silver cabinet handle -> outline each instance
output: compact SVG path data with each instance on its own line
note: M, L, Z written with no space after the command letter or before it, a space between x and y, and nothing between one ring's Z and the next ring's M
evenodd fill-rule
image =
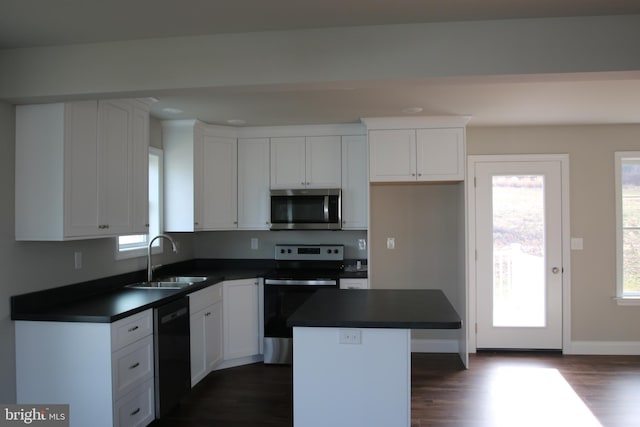
M137 414L142 410L139 407L137 408L129 414L131 415L129 416L133 416Z
M138 327L140 326L136 325L128 329L128 332L132 332L140 328Z
M141 363L137 362L135 363L129 367L130 371L132 369L138 368L137 367L141 365L139 364Z

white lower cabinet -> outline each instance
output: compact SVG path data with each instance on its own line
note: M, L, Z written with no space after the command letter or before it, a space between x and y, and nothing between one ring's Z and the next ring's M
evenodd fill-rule
M189 295L190 315L191 382L192 388L200 381L222 361L223 357L223 318L222 285L214 285Z
M259 354L259 296L258 279L223 281L223 314L224 336L224 360L253 356Z
M368 279L356 278L340 278L340 289L369 289Z
M154 393L153 331L152 310L148 310L111 323L56 322L44 321L15 321L16 351L16 381L17 403L33 403L70 404L70 427L99 426L146 426L155 419Z
M133 390L115 403L114 408L114 426L125 427L135 427L148 425L155 417L154 390L154 380L150 379Z

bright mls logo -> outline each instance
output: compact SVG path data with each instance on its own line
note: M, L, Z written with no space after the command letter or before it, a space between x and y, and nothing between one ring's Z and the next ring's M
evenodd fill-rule
M0 407L0 427L26 425L31 425L41 427L69 427L69 405L58 404L54 405L48 405L2 404Z

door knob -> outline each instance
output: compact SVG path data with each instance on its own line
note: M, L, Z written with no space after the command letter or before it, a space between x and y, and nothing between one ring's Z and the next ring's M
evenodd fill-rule
M560 268L556 267L553 267L551 271L552 271L553 274L558 274L560 272Z

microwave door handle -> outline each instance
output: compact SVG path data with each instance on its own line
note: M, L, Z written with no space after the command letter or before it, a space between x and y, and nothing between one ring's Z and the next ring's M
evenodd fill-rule
M330 196L326 195L324 197L324 222L327 223L329 222L329 197Z

